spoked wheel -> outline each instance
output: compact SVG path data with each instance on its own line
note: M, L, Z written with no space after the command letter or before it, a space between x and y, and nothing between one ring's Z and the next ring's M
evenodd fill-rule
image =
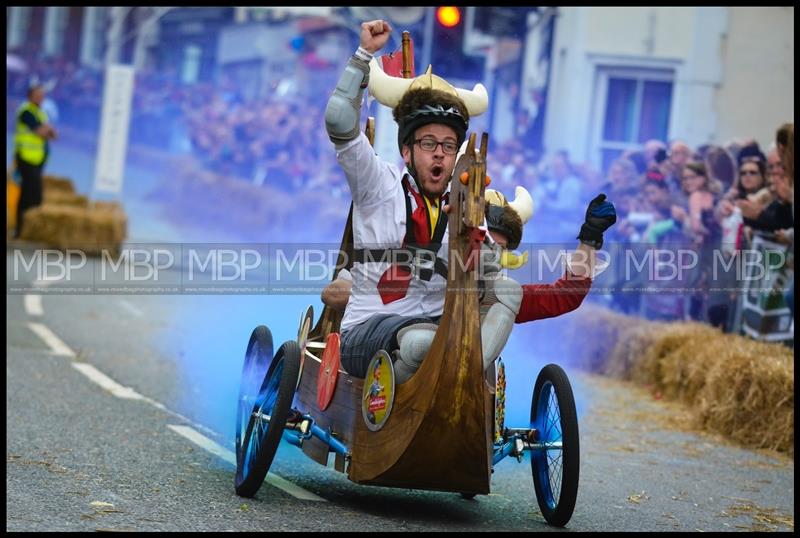
M547 522L556 526L564 526L572 516L576 501L579 477L579 445L577 417L572 390L566 374L563 369L554 364L549 364L542 369L536 381L532 402L531 417L531 427L536 428L539 433L536 447L531 450L531 466L536 497L542 513Z
M246 422L244 433L240 438L237 433L237 469L235 479L235 488L238 495L245 497L253 497L260 487L270 467L280 442L293 399L300 367L300 351L296 341L287 341L279 349L272 361L264 378ZM243 419L237 424L241 426L246 420Z

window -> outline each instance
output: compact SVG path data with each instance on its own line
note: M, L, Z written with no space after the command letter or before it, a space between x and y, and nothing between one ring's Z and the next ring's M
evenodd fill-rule
M63 54L64 40L67 23L68 11L68 7L47 7L45 13L44 53L48 56Z
M668 140L669 123L673 86L673 71L669 70L629 68L600 68L598 74L598 98L595 109L595 151L604 172L623 151L638 146L651 139Z
M83 15L80 59L82 64L97 66L101 65L103 61L103 54L105 39L105 29L108 23L109 11L109 7L95 7L92 6L84 8Z
M12 7L7 7L7 46L9 49L17 47L23 44L29 27L31 12L32 8L23 6L16 6Z
M202 50L199 46L192 44L184 46L183 51L182 70L181 79L184 84L191 84L197 82L200 69Z

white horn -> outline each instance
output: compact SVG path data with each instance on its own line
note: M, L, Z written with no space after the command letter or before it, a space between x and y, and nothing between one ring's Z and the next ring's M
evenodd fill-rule
M488 107L488 95L486 89L482 84L479 83L474 86L473 90L467 90L459 88L456 88L458 95L465 104L470 115L471 116L479 115L485 112Z
M498 206L503 207L507 202L503 194L498 191L491 189L485 189L485 197L486 203Z
M406 79L398 77L389 76L383 72L375 58L370 59L370 71L368 87L370 93L377 101L386 106L393 109L395 108L414 79Z
M530 219L533 213L533 201L531 196L527 190L521 186L517 186L515 192L515 199L508 204L512 207L519 216L523 224L523 225Z

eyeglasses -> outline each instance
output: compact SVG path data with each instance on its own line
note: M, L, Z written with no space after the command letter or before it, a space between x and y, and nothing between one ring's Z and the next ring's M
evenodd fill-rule
M429 152L434 152L440 144L444 153L450 155L455 155L458 151L458 147L457 143L450 141L439 142L432 138L424 138L415 140L415 141L420 147L422 149Z
M740 172L740 176L753 175L760 175L760 172L756 170L741 170Z

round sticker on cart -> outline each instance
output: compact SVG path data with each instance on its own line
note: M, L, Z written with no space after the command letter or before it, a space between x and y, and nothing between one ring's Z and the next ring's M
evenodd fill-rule
M317 405L321 411L326 410L332 400L336 385L340 363L340 341L338 333L330 333L327 338L318 373L317 392Z
M390 357L386 351L380 349L375 355L370 363L365 377L362 401L362 413L366 426L373 431L377 431L381 429L390 415L393 403L395 386L393 365Z

